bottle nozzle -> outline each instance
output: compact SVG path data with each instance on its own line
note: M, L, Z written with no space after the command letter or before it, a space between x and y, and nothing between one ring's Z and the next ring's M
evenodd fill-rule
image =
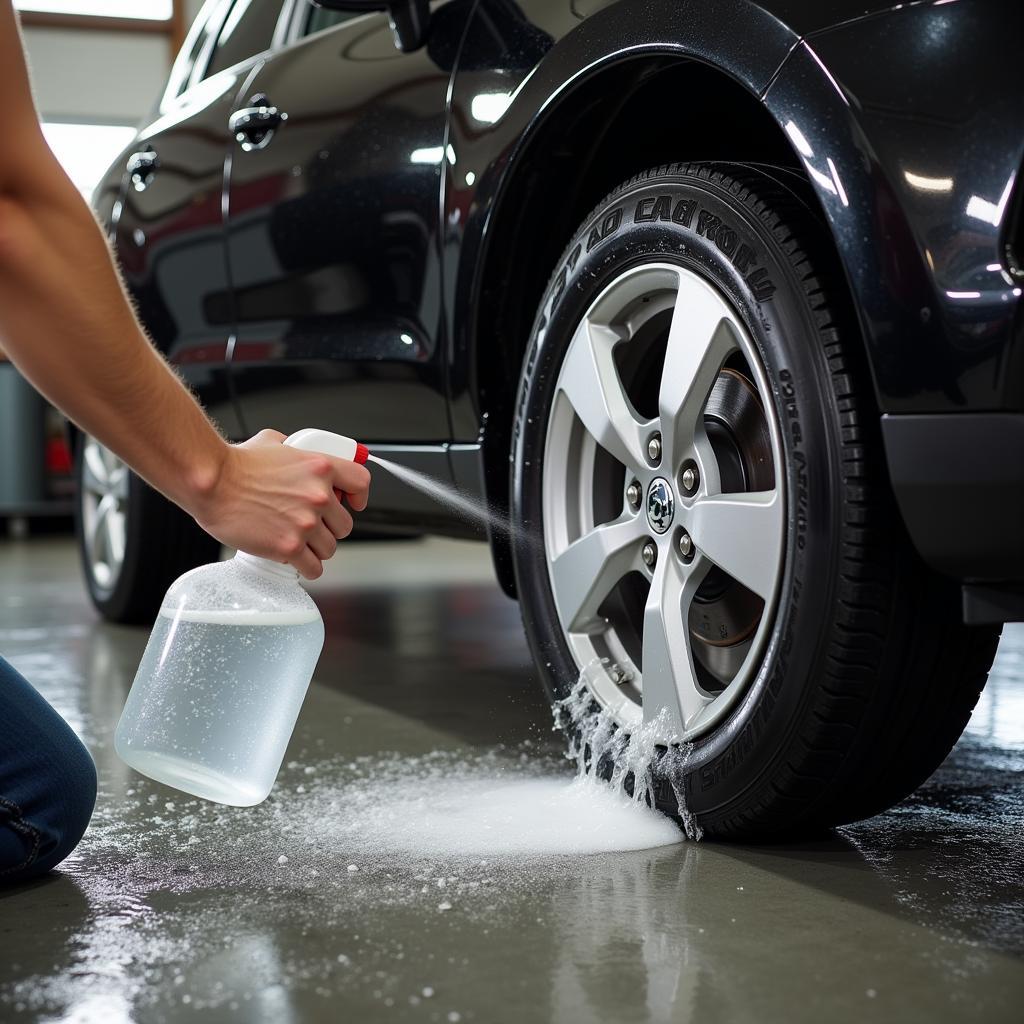
M369 450L366 445L357 442L355 455L353 461L363 466L367 461L369 457Z

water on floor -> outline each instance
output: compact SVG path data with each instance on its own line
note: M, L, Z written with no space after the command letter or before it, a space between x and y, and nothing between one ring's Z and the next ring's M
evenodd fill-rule
M77 852L52 879L0 894L0 1021L148 1022L465 1021L674 1021L1019 1020L1024 986L1024 627L1008 627L994 673L965 738L934 780L894 811L815 843L762 847L683 842L662 819L572 778L527 657L515 606L496 591L485 549L455 542L348 544L313 590L327 622L327 645L276 789L267 803L252 809L223 808L184 796L132 773L113 756L111 733L146 639L145 631L98 624L81 593L72 546L66 541L30 541L0 548L0 650L54 702L92 749L100 766L101 792L93 827Z

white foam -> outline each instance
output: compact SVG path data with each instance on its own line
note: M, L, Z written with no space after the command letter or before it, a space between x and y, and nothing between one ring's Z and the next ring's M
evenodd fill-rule
M406 784L383 793L379 791L349 819L349 826L368 847L418 857L477 856L551 857L646 849L680 843L685 836L672 821L589 776L580 778L483 776L462 777L444 778L433 777L417 782L407 778Z
M553 710L555 727L565 732L568 740L567 758L576 762L578 779L592 779L600 783L605 779L613 791L625 797L628 787L633 803L654 807L656 781L663 780L670 784L676 798L678 815L688 838L699 840L704 831L686 805L685 794L686 769L692 750L692 744L681 744L664 747L657 738L665 733L667 715L663 708L658 716L627 731L597 699L590 681L594 674L603 670L603 662L594 661L582 669L578 681L567 697L555 704Z

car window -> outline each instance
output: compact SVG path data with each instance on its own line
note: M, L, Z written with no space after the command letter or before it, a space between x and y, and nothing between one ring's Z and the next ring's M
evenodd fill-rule
M175 61L168 80L167 93L168 98L180 95L187 86L189 78L205 38L204 27L197 22L198 31L194 31L187 40Z
M205 57L204 51L208 51L212 42L211 37L219 26L223 0L207 0L194 21L174 62L168 78L161 106L181 95L192 83L197 63L201 64Z
M281 9L281 0L234 0L221 28L216 47L206 72L207 77L243 61L270 48Z
M309 11L302 34L309 35L334 26L358 16L363 12L355 11L349 11L331 10L315 7L307 1Z

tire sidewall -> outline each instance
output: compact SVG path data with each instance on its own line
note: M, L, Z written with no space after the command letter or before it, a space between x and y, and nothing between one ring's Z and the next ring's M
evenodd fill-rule
M527 535L542 536L541 484L548 419L557 376L575 326L594 300L612 280L631 267L655 261L674 263L699 273L722 291L751 335L766 373L782 442L787 516L784 564L773 629L758 673L722 724L694 742L686 764L688 809L704 816L720 811L752 786L765 785L766 771L792 741L821 672L826 624L834 599L838 572L837 531L841 529L843 493L838 466L841 443L841 418L824 347L823 326L808 297L808 287L790 257L795 245L763 209L740 199L741 187L706 170L657 175L624 186L590 217L568 248L546 292L524 360L513 431L512 518ZM543 544L518 544L513 555L526 633L551 699L565 697L580 675L559 628ZM670 219L644 219L653 211Z

